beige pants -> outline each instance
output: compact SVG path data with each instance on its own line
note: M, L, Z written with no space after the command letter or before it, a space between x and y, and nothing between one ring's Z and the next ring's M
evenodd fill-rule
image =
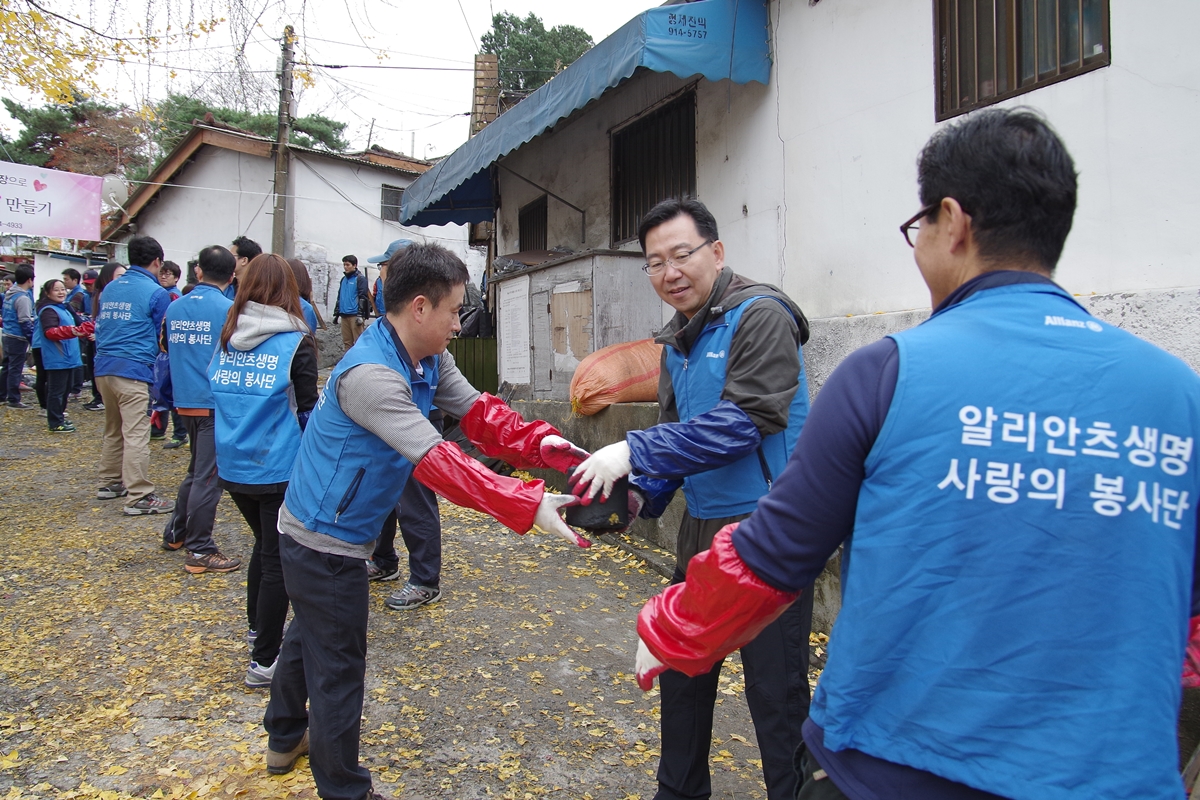
M340 319L341 332L343 340L344 347L347 351L354 345L365 330L365 325L362 318L355 316L351 317L343 315Z
M99 463L99 478L102 486L123 481L128 491L126 504L132 504L152 493L155 487L148 477L150 454L150 419L148 415L149 384L118 376L97 376L95 381L101 393L105 407L105 423Z

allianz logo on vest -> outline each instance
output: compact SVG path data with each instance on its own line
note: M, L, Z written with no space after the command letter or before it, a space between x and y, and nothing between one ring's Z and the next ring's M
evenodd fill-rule
M722 350L716 352L710 351L705 354L706 358L722 359L726 357L726 352L723 348Z
M1097 322L1093 320L1087 320L1087 321L1071 319L1060 316L1046 315L1044 325L1087 329L1096 332L1102 331L1103 327Z

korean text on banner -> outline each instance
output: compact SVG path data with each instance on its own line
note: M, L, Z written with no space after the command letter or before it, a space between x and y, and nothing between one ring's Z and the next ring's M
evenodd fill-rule
M100 216L103 178L5 162L0 162L0 233L97 241L100 237Z

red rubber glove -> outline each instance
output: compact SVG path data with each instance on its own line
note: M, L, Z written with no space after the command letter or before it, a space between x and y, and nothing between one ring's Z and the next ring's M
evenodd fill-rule
M488 514L517 533L524 534L533 528L535 521L541 526L581 547L590 547L590 542L570 529L557 513L557 508L572 502L572 498L545 493L543 480L534 480L526 483L516 478L497 475L467 455L454 443L443 441L428 452L416 466L412 477L450 502Z
M1185 659L1183 667L1182 684L1185 688L1200 688L1200 616L1190 618L1189 629L1189 637L1185 653Z
M539 451L542 440L549 435L560 435L559 431L547 422L540 420L526 422L519 414L498 398L488 393L483 393L460 421L460 428L470 441L486 456L501 459L519 469L542 468L555 468L543 460Z
M638 632L648 651L662 665L693 677L709 671L714 663L752 640L799 596L799 592L784 592L770 586L757 577L739 556L732 543L731 533L738 527L736 522L721 529L714 539L711 549L698 554L689 562L686 582L667 587L662 594L650 599L639 613ZM651 688L654 676L663 670L651 666L644 674L638 674L639 686L644 690Z
M79 335L79 328L72 326L58 326L49 328L44 331L46 338L52 341L62 341L74 339Z
M80 332L77 336L84 337L89 336L93 334L95 330L95 322L92 320L87 320L76 327Z
M543 438L539 445L539 452L541 460L550 467L565 474L588 458L590 454L581 448L557 434L552 434Z

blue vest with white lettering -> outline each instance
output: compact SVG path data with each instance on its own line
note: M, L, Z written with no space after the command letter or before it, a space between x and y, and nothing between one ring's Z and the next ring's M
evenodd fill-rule
M10 296L6 292L2 318L3 326L3 334L25 338L25 335L18 320L16 305L17 296L23 291L28 297L32 306L34 299L32 290L20 290Z
M289 480L301 438L301 429L297 418L290 374L293 357L305 334L298 332L282 332L273 335L253 349L245 351L218 348L212 356L207 372L214 401L214 428L218 474L223 480L248 485L265 485L281 483Z
M47 339L39 315L34 328L33 348L40 348L43 365L46 370L74 369L83 365L78 337L59 341ZM53 308L57 312L60 326L75 326L75 318L64 304L51 304L45 307Z
M338 302L338 311L341 316L357 316L359 312L358 295L358 273L357 271L343 277L339 285Z
M439 380L439 356L423 359L423 375L417 375L400 355L393 340L393 328L382 320L370 326L334 368L310 417L285 499L286 508L309 530L319 532L353 544L365 544L377 538L384 520L397 503L414 466L388 444L350 419L338 405L337 380L349 369L364 364L381 364L400 374L411 387L413 402L428 418Z
M806 377L801 354L798 390L790 406L787 429L764 438L759 449L728 465L684 478L684 492L689 512L696 519L712 519L747 514L753 511L760 497L769 492L768 473L771 481L780 474L791 455L808 412L809 403ZM754 296L730 309L718 320L709 324L697 338L686 358L675 348L667 347L666 365L671 378L680 420L685 421L714 408L720 401L726 378L727 358L733 337L742 316L751 303L764 299L781 302L769 296Z
M152 302L158 293L167 294L157 280L145 268L134 266L104 288L101 299L99 316L96 323L96 341L95 374L99 376L118 376L153 384L153 366L159 352L158 333L152 320Z
M81 284L77 284L74 288L70 290L64 300L64 304L70 305L72 299L78 296L84 296L85 300L84 308L86 309L86 302L87 294L85 290L83 289Z
M1062 290L1052 285L1020 284L981 291L917 327L892 336L899 349L899 380L883 427L867 459L850 547L843 562L843 602L811 713L832 750L851 748L1007 797L1046 800L1182 797L1175 733L1192 586L1198 479L1194 442L1200 431L1200 378L1182 362L1129 334L1093 318Z
M175 407L187 409L213 409L214 401L208 371L230 308L234 304L215 286L201 282L190 293L171 303L165 317L167 342Z

